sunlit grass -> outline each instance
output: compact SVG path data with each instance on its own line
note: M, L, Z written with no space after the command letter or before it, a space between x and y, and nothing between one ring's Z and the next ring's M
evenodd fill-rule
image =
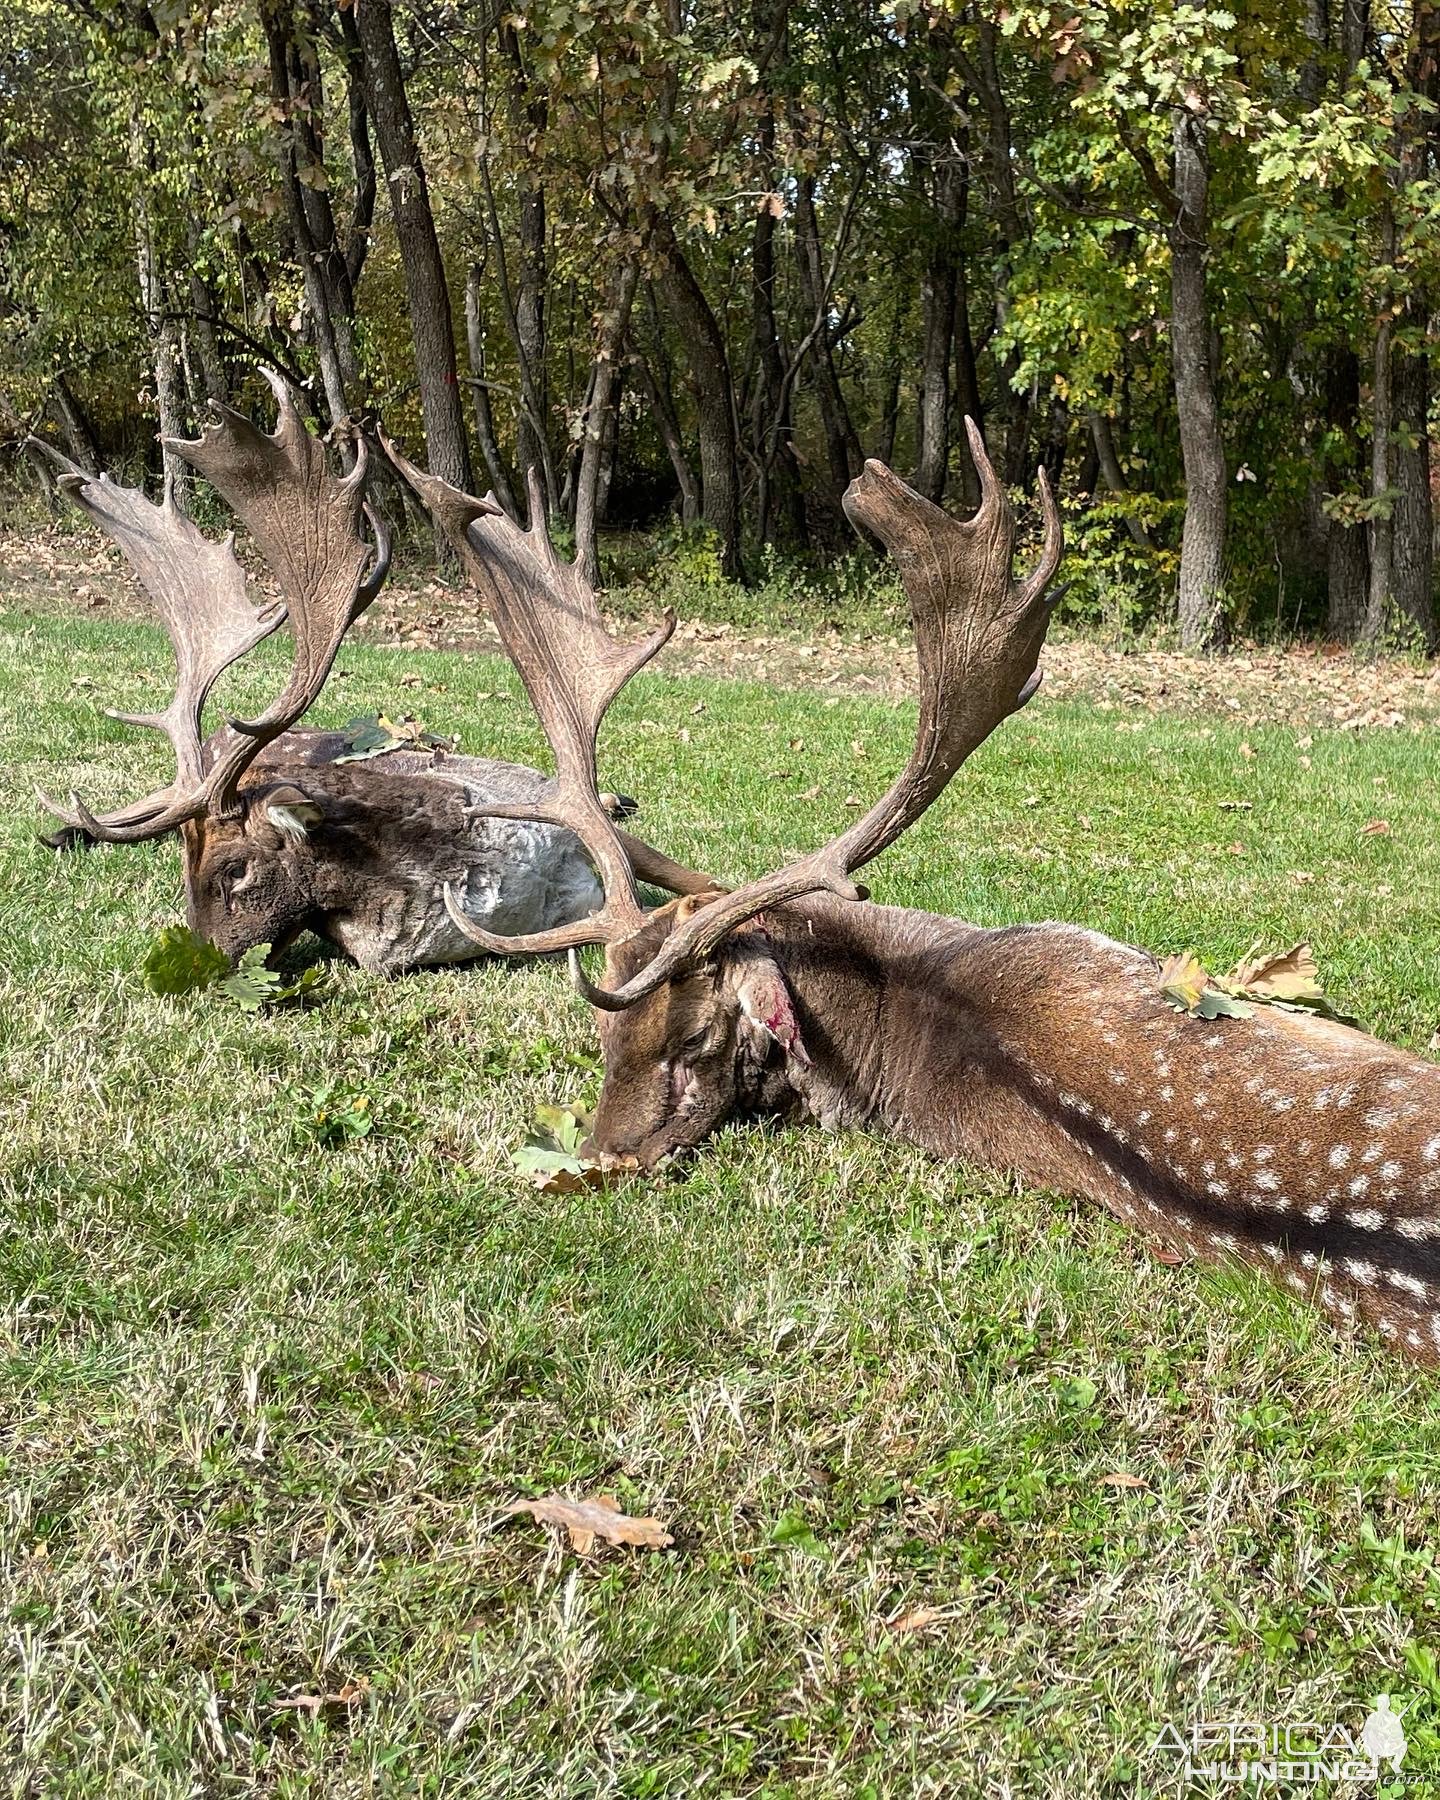
M1164 1718L1359 1719L1373 1692L1402 1696L1420 1786L1440 1709L1433 1657L1440 1598L1432 1561L1440 1439L1433 1382L1240 1277L1160 1265L1107 1215L871 1139L754 1130L725 1136L679 1177L583 1197L534 1194L508 1165L534 1104L595 1086L591 1027L556 965L488 966L384 984L340 964L325 1006L253 1019L212 999L167 1003L142 991L137 964L180 903L174 846L56 858L36 846L32 782L109 805L166 774L161 747L98 715L146 696L156 639L137 629L13 615L0 620L0 1285L0 1607L0 1768L17 1794L631 1795L1096 1794L1173 1790L1172 1770L1144 1754ZM1226 727L1049 705L1043 697L992 741L923 824L872 873L876 896L993 922L1059 916L1224 968L1254 939L1312 938L1329 984L1374 1030L1423 1050L1440 1020L1437 745L1430 734L1291 733ZM607 733L603 779L642 796L644 830L677 856L735 877L816 842L885 782L907 746L904 709L658 675L638 681ZM537 759L541 746L513 679L495 663L351 649L319 717L404 706L474 750ZM668 1523L673 1551L577 1559L503 1506L552 1487L607 1493ZM370 1098L383 1127L363 1142L326 1149L306 1123L315 1093L335 1082ZM368 1681L362 1701L310 1717L276 1700L337 1691ZM923 1607L937 1615L913 1633L886 1624Z

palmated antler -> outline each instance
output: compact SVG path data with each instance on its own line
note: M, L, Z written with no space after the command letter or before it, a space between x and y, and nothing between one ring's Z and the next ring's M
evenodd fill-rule
M177 510L168 487L161 506L103 476L93 478L45 445L66 471L60 483L117 544L153 601L173 645L177 667L176 691L163 713L109 715L163 731L171 738L178 768L174 781L148 798L98 818L73 794L68 808L41 794L42 803L67 824L103 841L137 841L160 836L188 820L235 809L239 779L263 747L291 727L315 701L349 625L379 592L389 568L389 535L363 499L366 457L362 442L353 471L341 481L330 475L323 446L307 432L282 378L264 369L280 408L276 431L267 435L230 407L216 407L218 419L195 441L167 439L166 443L208 478L251 532L279 583L284 601L269 607L254 602L233 550L233 534L214 544ZM255 722L236 721L207 769L201 716L209 693L219 676L288 617L296 651L285 689ZM360 530L362 511L375 535L373 547Z
M475 500L415 470L387 444L385 448L425 500L488 600L498 629L550 739L560 773L551 802L502 814L567 826L580 836L600 872L607 899L601 912L556 931L506 939L478 931L446 896L457 926L496 954L571 948L575 983L593 1004L615 1011L627 1007L712 955L729 933L768 907L819 890L858 900L851 874L878 855L928 808L971 752L1039 687L1037 662L1052 607L1046 590L1058 567L1063 543L1059 513L1042 470L1039 483L1046 538L1037 567L1024 582L1011 581L1014 518L974 422L966 423L982 489L981 508L969 522L954 521L878 462L871 460L844 496L848 517L877 535L895 558L911 605L919 665L920 711L915 746L903 772L883 797L852 827L806 858L685 913L651 962L616 991L590 984L572 951L584 943L612 943L632 934L643 920L627 864L596 795L595 738L603 713L624 682L652 656L673 631L673 617L635 646L619 647L602 626L595 594L574 566L557 558L540 524L525 533L488 502ZM531 518L544 516L532 476Z
M612 639L602 620L595 592L578 567L559 558L549 538L538 478L529 473L531 528L524 530L492 502L465 495L440 478L420 471L382 436L385 450L440 526L480 592L543 727L555 757L556 776L545 799L532 805L485 809L488 815L557 825L575 832L595 866L606 896L600 912L551 930L508 938L484 931L466 916L447 887L444 899L453 922L468 938L492 953L539 953L609 941L632 934L645 921L627 853L597 790L596 741L603 715L619 690L663 645L675 627L672 613L652 633L630 645Z
M1005 717L1025 705L1040 685L1038 659L1053 605L1047 590L1058 568L1063 546L1060 515L1043 470L1038 478L1045 535L1039 562L1025 581L1011 581L1015 521L1008 499L995 474L978 427L967 418L966 426L981 485L981 507L970 521L955 521L876 460L869 461L844 495L847 517L876 534L895 559L910 603L917 651L920 701L915 745L905 768L891 787L854 825L808 856L687 913L650 962L616 991L597 988L574 966L577 983L595 1006L622 1010L712 955L729 933L765 909L811 892L826 891L848 901L862 897L850 876L892 844L938 797L960 766Z

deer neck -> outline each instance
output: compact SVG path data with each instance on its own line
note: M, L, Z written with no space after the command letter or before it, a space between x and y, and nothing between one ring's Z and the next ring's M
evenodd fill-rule
M992 958L984 953L993 934L962 921L907 909L814 898L790 904L766 917L772 941L795 1002L810 1066L792 1071L795 1089L808 1112L828 1128L864 1127L889 1131L938 1154L964 1153L963 1117L970 1109L965 1093L966 1075L995 1061L995 1031L985 1015Z

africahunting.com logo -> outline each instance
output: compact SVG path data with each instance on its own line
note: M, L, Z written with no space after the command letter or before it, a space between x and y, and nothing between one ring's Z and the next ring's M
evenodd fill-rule
M1389 1694L1380 1694L1357 1732L1342 1724L1323 1725L1312 1721L1281 1725L1252 1720L1206 1720L1181 1728L1167 1721L1149 1748L1152 1756L1178 1759L1180 1773L1185 1779L1215 1783L1283 1784L1288 1787L1349 1782L1373 1783L1385 1778L1388 1792L1394 1792L1407 1749L1402 1710L1393 1709Z

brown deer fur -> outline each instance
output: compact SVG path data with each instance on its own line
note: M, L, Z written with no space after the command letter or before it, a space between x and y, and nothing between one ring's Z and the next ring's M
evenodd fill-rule
M1440 1067L1326 1020L1268 1009L1211 1022L1181 1014L1162 997L1156 959L1078 926L1046 923L989 930L921 912L812 897L779 906L729 939L712 964L619 1012L596 1012L607 1066L592 1142L604 1159L646 1165L700 1142L728 1119L768 1115L885 1131L936 1153L1015 1173L1033 1185L1083 1195L1191 1257L1241 1260L1322 1307L1338 1322L1360 1319L1413 1359L1440 1362ZM639 935L607 951L607 980L622 982L648 963L676 918L696 901L664 907Z

